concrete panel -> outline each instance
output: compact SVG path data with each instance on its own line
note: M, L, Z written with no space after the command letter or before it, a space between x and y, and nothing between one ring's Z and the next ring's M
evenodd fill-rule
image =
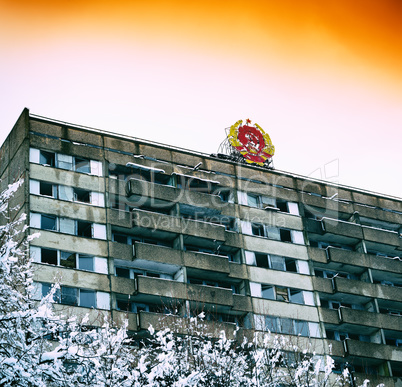
M244 249L252 251L256 251L264 253L269 253L282 256L289 257L297 258L306 260L308 259L307 250L306 246L299 245L266 239L267 238L262 237L243 235L244 241Z
M362 226L363 234L365 240L380 243L386 244L402 248L401 238L399 236L397 232L392 232L364 226Z
M104 192L105 188L105 181L102 177L93 176L81 173L63 170L30 163L30 178L32 179L41 180L57 184L82 188L98 192Z
M77 142L87 144L95 145L101 147L103 146L102 136L94 131L96 130L91 131L86 129L84 130L76 128L70 128L62 127L62 137L69 140L73 142Z
M28 135L29 133L29 110L25 108L22 112L18 119L9 135L9 151L10 159L12 159L14 154L15 154Z
M329 218L322 218L322 222L324 229L324 233L328 233L338 235L346 236L352 238L363 239L363 234L361 226L357 224L346 222L333 220Z
M172 264L172 265L183 266L184 264L183 254L189 254L181 252L183 251L173 249L168 247L154 245L145 243L135 242L135 255L134 260L138 259L145 260L151 260L156 262Z
M59 125L55 123L50 123L38 121L33 118L30 118L30 123L31 131L56 137L61 138L63 133L61 125Z
M204 253L183 252L184 262L184 266L205 270L223 273L230 273L228 258L216 255Z
M133 259L133 246L115 242L108 241L109 247L109 256L114 258L116 259L120 259L130 261L134 260Z
M158 160L169 161L167 162L172 161L173 156L173 152L172 151L168 149L150 145L142 143L137 143L137 150L138 154L145 155L149 157L152 157Z
M268 300L260 298L256 298L252 297L252 301L254 313L258 314L290 318L295 319L305 320L315 322L319 322L318 311L316 307L294 304L283 302Z
M64 217L98 223L106 224L106 213L105 209L84 204L74 203L76 202L60 201L55 199L34 195L30 195L30 207L33 212L37 212L58 215L56 216Z
M257 267L253 266L248 266L249 276L250 281L268 284L283 286L290 286L293 288L313 291L312 279L310 276L293 273L289 272L285 272Z
M347 340L346 343L349 354L351 356L367 357L374 358L382 360L386 360L402 362L402 348L398 347L394 347L381 344L370 343L352 340Z
M34 281L52 283L59 281L62 285L86 289L97 290L106 292L110 292L110 287L108 277L107 275L89 272L80 270L65 268L60 266L56 266L45 264L33 263L33 271Z
M234 278L248 279L248 272L247 267L245 264L241 264L233 262L229 262L229 266L230 272L229 277Z
M131 141L107 135L104 135L104 146L105 148L109 148L117 150L120 150L134 154L135 152L135 145L134 141ZM109 152L109 155L114 154L118 154L114 152ZM126 162L131 161L133 160L127 160L128 161ZM114 162L116 161L112 161L110 162Z
M75 251L80 253L103 257L108 257L107 241L95 240L55 232L33 229L31 227L31 233L40 233L39 238L35 238L30 244L34 246L39 246L67 251Z
M125 278L113 276L111 276L111 291L116 293L132 295L135 293L135 281L132 279Z

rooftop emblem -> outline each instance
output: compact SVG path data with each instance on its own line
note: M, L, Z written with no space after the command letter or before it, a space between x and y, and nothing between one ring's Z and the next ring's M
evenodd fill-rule
M228 138L229 144L243 156L245 162L251 164L253 163L262 166L274 155L275 148L273 145L269 136L257 123L251 124L251 120L247 118L245 126L241 124L244 122L240 120L230 127Z

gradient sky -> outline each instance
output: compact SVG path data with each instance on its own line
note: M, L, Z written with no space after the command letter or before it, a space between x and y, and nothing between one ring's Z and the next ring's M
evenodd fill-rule
M401 196L402 82L402 0L290 0L172 1L40 0L34 1L0 0L0 143L2 143L24 107L39 115L213 154L225 137L224 129L239 120L249 118L260 125L270 136L276 148L274 162L277 169L323 179L391 195Z

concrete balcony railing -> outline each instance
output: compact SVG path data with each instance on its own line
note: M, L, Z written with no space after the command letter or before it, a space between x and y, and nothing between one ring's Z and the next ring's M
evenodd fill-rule
M340 308L339 314L341 323L361 325L390 330L398 330L402 331L402 327L401 322L399 316L393 316L384 314L374 313L369 312L360 310L355 310L348 308Z
M134 260L143 261L150 261L173 265L182 266L225 274L231 277L244 278L247 274L244 265L234 264L230 263L227 257L213 254L178 250L172 248L137 242L134 243Z
M401 288L397 287L375 284L362 282L362 281L353 280L341 278L334 278L335 292L346 293L360 295L372 298L391 300L395 301L402 302L402 293Z
M184 219L179 217L161 214L148 211L138 210L134 210L131 212L132 218L132 227L141 227L149 229L156 229L173 233L189 235L221 241L225 241L225 227L221 225L188 219Z
M138 276L135 282L136 293L139 294L154 296L158 297L178 299L186 299L191 301L195 301L207 304L222 305L232 307L234 304L232 290L223 288L189 284L174 281Z
M376 228L366 226L362 226L363 234L365 240L377 243L385 244L393 246L402 251L402 239L399 235L398 232L392 231L383 230Z
M344 265L350 265L364 267L383 271L387 271L395 273L402 273L402 261L390 259L389 258L345 250L340 248L330 247L326 249L322 249L308 246L309 255L313 261L321 263L327 263L331 262L340 263Z
M332 294L337 293L342 293L371 298L375 298L395 301L398 302L402 302L402 293L401 288L397 287L376 284L368 283L361 281L335 277L332 279L326 279L317 277L313 277L313 286L315 291Z
M382 314L369 312L362 310L357 310L343 307L338 310L322 308L319 308L320 319L325 323L335 325L340 325L339 330L342 330L342 325L345 324L361 325L376 328L381 328L389 330L402 330L399 316L393 316Z
M133 251L133 247L134 246L116 242L109 242L109 255L112 257L116 259L120 259L128 261L132 261L134 256Z
M327 234L327 233L336 235L345 236L355 239L362 239L363 237L361 226L357 224L333 219L329 218L323 218L321 221L323 230L323 234Z
M372 358L391 361L402 362L402 348L387 345L372 343L364 342L353 340L345 340L345 345L347 352L349 356Z
M334 262L340 263L346 265L352 265L370 268L378 270L393 272L398 273L402 272L402 262L397 260L390 259L373 255L350 251L345 250L336 248L328 248L328 260Z
M171 204L176 203L186 204L191 206L211 208L226 212L229 214L234 212L234 204L222 201L218 195L182 189L170 186L157 184L137 179L131 179L127 181L126 189L126 193L129 198L138 198L138 205L144 204L147 200L151 200L167 202Z

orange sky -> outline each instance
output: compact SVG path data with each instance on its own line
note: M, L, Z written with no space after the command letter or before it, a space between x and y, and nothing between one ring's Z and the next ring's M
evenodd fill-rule
M132 135L210 153L215 152L224 135L223 129L240 119L251 118L267 130L277 148L276 167L306 175L336 157L345 165L341 182L400 196L402 182L394 182L383 170L397 171L396 155L400 153L402 110L402 0L198 0L168 1L44 0L32 1L0 0L0 87L2 98L0 106L0 143L4 140L23 107L30 107L32 112L54 118ZM305 149L315 149L308 159ZM374 154L376 162L367 166ZM197 137L194 133L204 133L204 138Z
M8 44L13 44L20 39L29 41L57 39L68 34L70 38L75 35L88 34L114 36L120 39L129 39L135 36L148 43L165 41L168 46L169 42L186 45L189 49L196 44L198 50L212 51L217 55L230 55L234 58L245 57L255 58L259 61L269 61L270 57L263 52L268 41L283 55L283 59L292 61L295 57L303 61L336 59L337 54L349 54L362 61L369 62L373 68L385 69L401 81L402 75L402 2L398 0L329 0L235 1L190 1L103 1L61 0L17 1L0 1L2 14L6 16L1 28L7 39Z

